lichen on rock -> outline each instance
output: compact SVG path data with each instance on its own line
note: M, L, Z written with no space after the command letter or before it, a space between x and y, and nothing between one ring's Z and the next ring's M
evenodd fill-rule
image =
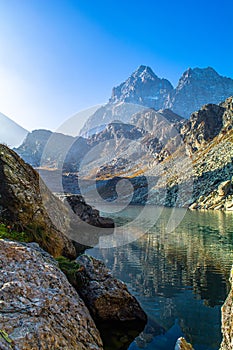
M103 350L102 342L98 331L84 303L77 293L57 266L58 264L54 259L35 244L24 244L11 241L0 240L0 266L1 270L0 281L0 327L8 336L12 343L7 342L4 338L0 339L0 345L1 349L35 350L44 349L85 350Z

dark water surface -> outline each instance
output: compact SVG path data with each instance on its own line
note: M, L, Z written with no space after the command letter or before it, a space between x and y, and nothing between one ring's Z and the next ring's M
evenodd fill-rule
M88 254L103 260L115 276L125 282L130 290L137 298L148 315L148 324L143 333L127 348L131 350L141 349L156 350L173 350L177 338L183 335L191 342L196 350L213 350L218 349L221 341L221 307L229 290L228 280L233 258L233 212L226 213L215 211L187 211L179 226L172 233L167 233L166 228L168 220L171 214L171 209L164 209L154 226L137 240L129 244L114 248L95 248L88 250ZM118 224L122 225L136 216L141 207L130 207L120 216L116 214ZM158 334L158 324L164 328L164 334ZM176 209L178 218L184 209ZM141 227L134 227L134 230L141 230ZM153 207L150 212L153 216Z

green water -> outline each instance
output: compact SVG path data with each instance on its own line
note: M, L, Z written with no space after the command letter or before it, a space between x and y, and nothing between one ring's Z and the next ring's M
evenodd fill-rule
M221 341L221 307L229 290L228 279L233 260L233 213L226 213L215 211L204 212L190 211L186 212L182 209L176 209L174 213L171 209L164 209L148 232L129 244L113 248L91 248L88 253L104 261L111 270L114 276L124 281L130 290L137 298L148 315L148 324L143 333L127 348L131 350L141 349L156 350L173 350L177 338L183 334L193 345L196 350L213 350L218 349ZM114 214L119 225L132 221L140 211L140 207L131 207L120 214ZM166 227L172 212L174 217L184 217L180 224L171 232L167 232ZM158 334L157 328L158 324L164 328L164 334ZM149 207L149 215L153 215L156 208ZM136 231L143 229L138 225L132 228Z

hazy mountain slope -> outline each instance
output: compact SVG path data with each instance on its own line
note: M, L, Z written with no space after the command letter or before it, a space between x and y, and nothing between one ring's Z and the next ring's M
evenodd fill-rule
M0 143L2 143L6 144L11 147L16 147L20 145L21 144L28 133L28 131L3 114L1 112L0 115L0 126L1 124L0 131Z
M78 166L78 163L82 157L89 149L86 140L81 137L74 137L66 135L59 133L53 133L48 130L35 130L28 134L26 138L20 147L16 148L15 150L24 160L30 164L35 167L41 167L39 166L54 168L59 168L64 161L64 167Z
M128 123L134 114L145 110L144 106L137 104L122 102L118 102L113 104L109 103L101 107L90 117L88 119L81 130L80 133L81 136L90 136L94 134L97 134L104 129L105 126L115 120L118 120L125 123Z

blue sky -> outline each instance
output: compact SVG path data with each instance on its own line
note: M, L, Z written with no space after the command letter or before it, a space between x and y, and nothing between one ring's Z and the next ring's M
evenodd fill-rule
M192 1L118 0L60 0L0 0L0 111L29 130L39 128L57 129L59 125L69 117L81 110L97 104L106 102L110 96L112 87L125 80L140 64L149 65L158 76L167 78L176 86L179 77L189 67L201 67L212 66L221 74L233 78L233 23L232 19L233 7L233 0Z

